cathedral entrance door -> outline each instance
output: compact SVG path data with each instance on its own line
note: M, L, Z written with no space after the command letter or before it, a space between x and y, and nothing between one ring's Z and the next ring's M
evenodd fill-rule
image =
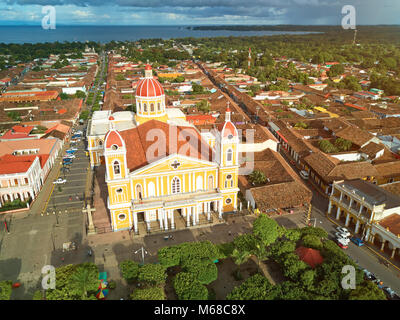
M146 213L142 212L138 212L137 214L138 222L144 222L144 214Z

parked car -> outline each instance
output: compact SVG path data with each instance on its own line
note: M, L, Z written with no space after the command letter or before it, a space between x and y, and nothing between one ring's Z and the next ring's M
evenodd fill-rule
M300 171L300 173L301 178L305 179L303 180L308 180L309 178L309 172L308 172L304 170Z
M69 165L67 164L72 164L73 160L74 159L69 158L65 158L64 160L63 158L63 162L64 166L65 164Z
M347 236L347 237L351 235L347 228L341 227L340 226L335 229L337 230L341 233Z
M356 237L352 237L350 240L358 246L359 246L359 247L364 245L364 241L361 239Z
M73 154L77 151L75 150L69 149L65 152L69 154Z
M350 240L346 234L340 232L336 232L335 235L336 238L342 238Z
M72 154L68 154L64 156L63 159L75 159L76 157L76 156Z
M60 178L59 178L52 183L54 184L63 184L67 182L67 180Z
M70 138L73 139L78 139L82 137L82 134L75 134Z
M347 242L342 239L337 239L336 241L340 248L341 247L343 249L347 249L348 247L348 242Z
M397 294L396 292L389 287L383 287L384 292L391 298L394 298Z

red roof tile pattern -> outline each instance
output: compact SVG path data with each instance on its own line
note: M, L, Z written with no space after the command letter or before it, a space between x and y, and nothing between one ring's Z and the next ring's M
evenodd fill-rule
M212 150L205 140L203 140L199 132L194 127L174 126L154 119L144 123L137 127L119 132L127 147L127 153L126 155L128 168L132 171L140 168L159 159L175 153L207 161L212 161ZM155 147L156 143L160 143L160 150ZM159 141L161 135L166 141ZM165 145L165 154L160 154L163 150Z
M137 86L136 91L136 96L143 97L156 97L164 95L164 90L158 80L151 78L145 78L141 80Z

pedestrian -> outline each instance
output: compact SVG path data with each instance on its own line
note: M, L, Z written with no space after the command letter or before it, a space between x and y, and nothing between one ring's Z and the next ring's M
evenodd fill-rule
M64 262L64 257L63 258L62 256L61 261Z
M91 258L92 254L92 250L90 248L88 251L88 254Z
M229 229L228 233L230 237L231 235L231 231Z

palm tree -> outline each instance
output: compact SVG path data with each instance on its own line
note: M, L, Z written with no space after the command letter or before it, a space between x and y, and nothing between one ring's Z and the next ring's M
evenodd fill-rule
M256 257L258 262L258 268L260 272L260 261L265 259L267 256L266 247L261 243L257 243L253 253Z
M247 261L251 255L251 253L247 251L239 251L239 250L235 248L232 253L232 256L234 260L235 264L240 265Z
M72 282L71 285L80 292L82 299L88 298L87 297L87 291L97 284L97 280L95 276L94 278L93 272L87 268L81 267L79 267L76 271L71 277Z
M254 170L249 176L249 180L254 184L259 185L264 184L267 180L267 179L265 175L262 171L258 170Z

